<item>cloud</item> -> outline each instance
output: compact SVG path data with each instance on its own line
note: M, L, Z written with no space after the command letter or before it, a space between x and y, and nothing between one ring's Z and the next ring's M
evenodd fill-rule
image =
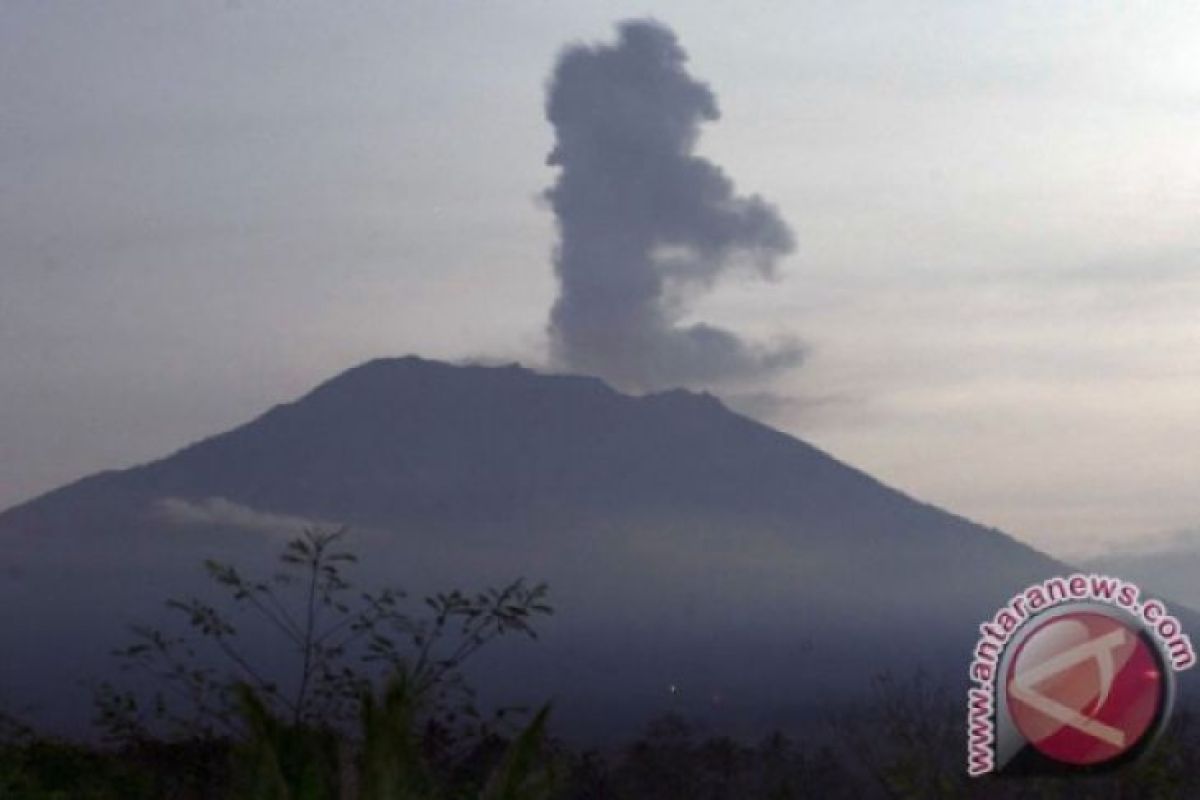
M182 526L195 526L200 525L229 527L261 533L293 536L308 528L329 528L338 526L329 522L259 511L220 497L212 497L195 502L179 498L163 498L154 504L151 511L154 516L169 523Z
M548 324L554 357L561 366L602 376L626 388L649 389L753 378L791 367L802 361L802 349L794 341L762 346L746 342L733 332L704 323L682 324L691 299L721 278L736 274L775 277L778 258L794 250L793 234L774 208L757 195L740 196L720 167L693 154L701 124L719 118L716 99L709 87L686 73L686 55L670 29L653 21L621 22L616 45L572 46L561 55L549 83L546 110L557 140L547 162L562 169L546 196L557 218L559 241L554 260L560 289Z

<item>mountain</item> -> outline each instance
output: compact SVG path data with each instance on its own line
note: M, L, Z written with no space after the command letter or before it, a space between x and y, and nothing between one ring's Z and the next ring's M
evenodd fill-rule
M246 424L143 466L94 475L0 514L0 635L17 643L0 665L0 697L20 698L56 724L78 723L79 706L54 711L60 687L105 670L105 655L130 621L159 620L164 596L202 590L199 561L209 556L264 567L284 539L305 524L348 524L363 562L362 584L386 581L419 591L500 584L518 576L548 581L556 611L541 642L499 647L478 679L494 697L559 698L559 719L580 730L617 731L667 707L703 713L732 724L772 724L811 711L833 697L856 697L881 670L902 674L921 666L960 680L981 621L1018 589L1068 568L997 531L909 498L808 444L732 412L712 395L678 391L631 397L589 377L538 374L522 367L452 366L411 357L364 363Z
M1090 558L1080 564L1081 568L1123 577L1145 586L1150 586L1191 608L1200 608L1200 589L1195 578L1200 572L1200 529L1190 528L1140 539L1135 543Z

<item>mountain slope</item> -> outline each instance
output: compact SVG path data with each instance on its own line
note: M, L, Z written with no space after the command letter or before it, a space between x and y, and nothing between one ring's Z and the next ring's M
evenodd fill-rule
M795 438L734 414L712 396L681 391L631 398L592 378L540 375L518 367L462 367L404 357L365 363L245 425L144 466L93 476L0 514L0 597L10 609L38 609L7 621L25 647L0 669L0 687L28 694L78 668L95 668L125 621L147 616L166 593L197 589L195 563L208 555L262 564L285 534L308 521L349 524L366 561L365 578L429 589L497 583L520 575L548 580L559 611L544 644L498 655L502 665L481 678L495 691L563 697L565 717L594 724L599 716L629 718L682 700L667 685L685 686L696 704L723 697L721 713L748 717L811 704L832 691L854 692L879 670L906 671L921 663L961 675L979 623L1014 591L1065 567L1000 533L904 496ZM64 664L64 641L80 652Z

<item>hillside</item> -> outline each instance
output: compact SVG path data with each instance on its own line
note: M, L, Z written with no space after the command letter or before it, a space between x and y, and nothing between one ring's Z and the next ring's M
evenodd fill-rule
M907 672L920 665L959 678L980 622L1016 589L1065 567L1005 535L908 497L795 438L736 414L711 395L677 391L638 397L621 394L594 378L540 374L518 367L456 366L414 358L375 360L340 374L294 402L275 407L254 421L141 467L97 474L0 514L0 596L8 610L5 636L22 644L0 669L3 691L49 707L47 687L98 670L127 622L154 616L165 595L199 589L198 562L206 556L263 564L287 533L305 524L348 524L364 560L363 581L396 583L419 591L500 583L519 576L548 581L558 613L541 644L501 651L481 680L491 693L560 697L564 719L605 730L671 706L750 724L800 714L832 696L854 696L878 671Z

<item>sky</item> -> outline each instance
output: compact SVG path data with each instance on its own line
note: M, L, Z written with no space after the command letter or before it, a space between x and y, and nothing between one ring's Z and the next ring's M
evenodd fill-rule
M557 365L548 321L556 300L556 209L547 192L570 167L548 159L564 129L547 119L546 93L564 47L614 45L619 20L653 17L676 35L687 74L710 89L718 113L699 119L692 156L720 168L739 197L761 196L788 231L761 275L722 267L673 310L672 326L721 330L747 343L795 342L803 353L780 368L719 376L712 388L732 406L805 439L910 494L1006 531L1056 555L1076 556L1151 540L1200 524L1200 225L1200 7L1193 3L759 2L731 11L727 3L369 2L0 2L0 508L98 470L141 463L243 422L357 363L389 354Z

